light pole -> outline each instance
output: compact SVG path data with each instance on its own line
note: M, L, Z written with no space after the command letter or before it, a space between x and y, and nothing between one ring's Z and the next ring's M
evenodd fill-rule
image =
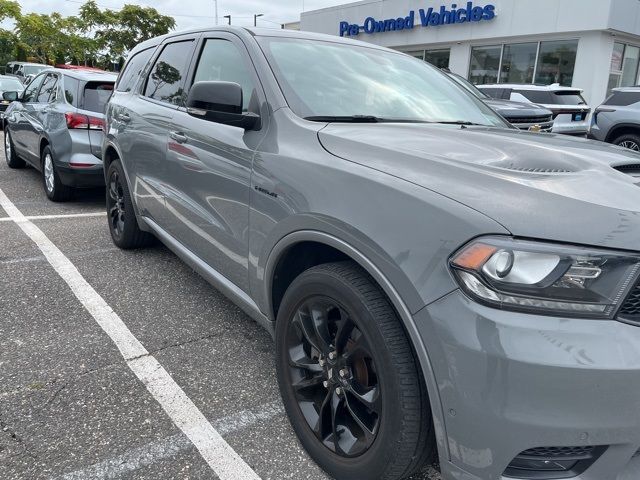
M231 25L231 15L225 15L222 17L228 19L228 25Z
M218 23L218 0L214 0L215 18L215 24L217 27Z
M258 26L257 25L257 18L260 17L264 16L264 14L254 14L254 27Z

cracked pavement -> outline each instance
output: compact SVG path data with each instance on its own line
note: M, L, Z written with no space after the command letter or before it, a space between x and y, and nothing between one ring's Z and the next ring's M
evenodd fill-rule
M149 479L216 479L213 471L131 371L113 343L75 297L32 242L12 221L0 221L0 478L10 480L108 478ZM150 354L154 356L239 455L264 479L327 479L299 445L282 409L275 371L271 336L160 244L141 251L121 251L113 247L104 216L32 220L74 264L80 273L115 311ZM38 174L34 169L11 170L0 157L0 187L24 215L49 215L103 212L104 190L81 191L70 203L58 204L47 201ZM432 469L414 479L439 479ZM0 207L0 220L7 215Z

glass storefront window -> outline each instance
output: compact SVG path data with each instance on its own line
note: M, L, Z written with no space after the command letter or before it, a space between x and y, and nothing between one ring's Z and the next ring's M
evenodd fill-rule
M471 50L471 58L469 74L469 80L475 84L484 84L497 83L500 65L500 61L502 46L498 45L494 46L473 47Z
M621 83L620 87L631 86L636 84L640 54L640 50L637 46L626 45L623 60Z
M450 49L439 49L437 50L425 50L424 60L429 63L439 68L449 68Z
M402 52L413 57L417 58L421 60L424 60L424 50L420 50L416 51L408 51Z
M563 86L571 86L573 75L578 44L578 40L562 40L556 41L540 42L540 47L538 57L538 63L535 78L535 83L547 85L549 84L558 83Z
M502 63L500 77L500 83L531 83L533 80L538 45L536 41L535 43L528 43L505 45L503 50Z

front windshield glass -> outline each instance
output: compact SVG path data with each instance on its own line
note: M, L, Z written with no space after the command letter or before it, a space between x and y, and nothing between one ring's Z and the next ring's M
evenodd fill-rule
M2 78L0 81L0 91L21 91L25 88L19 81L13 78Z
M25 75L36 74L49 67L45 66L35 66L25 65L24 68L24 73Z
M348 45L327 41L272 37L260 37L260 42L269 61L291 109L299 116L306 118L369 116L390 121L394 120L422 122L453 123L464 123L506 127L505 122L477 98L463 90L443 73L424 62L403 54L355 45Z
M455 74L450 74L450 78L451 78L468 91L474 95L479 98L486 99L491 98L483 92L478 89L477 87L467 80L460 76Z

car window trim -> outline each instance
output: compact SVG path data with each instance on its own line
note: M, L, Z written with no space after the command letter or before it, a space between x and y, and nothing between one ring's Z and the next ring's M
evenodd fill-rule
M144 80L137 93L141 99L162 106L175 110L180 106L149 97L144 94L147 86L150 75L159 57L168 44L190 41L192 42L191 50L189 53L190 61L187 67L187 76L185 76L184 85L190 74L190 70L193 65L194 50L202 34L198 33L199 34L192 34L180 35L168 38L156 47L156 51L153 55L148 64L150 66L144 74Z
M189 87L186 91L187 95L193 84L197 68L207 40L220 40L229 41L235 46L242 57L251 76L258 96L261 104L266 100L266 96L262 82L255 64L245 43L238 35L229 32L219 31L211 31L202 33L195 47L196 49L192 58L186 83ZM178 111L186 112L186 107L179 107ZM258 114L261 112L253 112Z
M157 48L162 44L157 44L140 50L136 52L128 58L118 75L114 84L114 92L135 94L139 93L141 83L146 83L146 77L149 72L147 71L153 63ZM138 56L152 49L151 56L150 56L141 71L140 78L134 81L133 86L130 90L118 90L118 87L123 76L133 59Z

